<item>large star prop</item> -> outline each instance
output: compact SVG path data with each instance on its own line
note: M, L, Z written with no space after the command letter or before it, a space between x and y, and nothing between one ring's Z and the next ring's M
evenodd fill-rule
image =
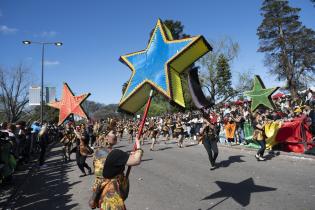
M260 77L261 76L255 75L254 80L254 85L252 90L244 93L247 96L251 97L251 111L253 112L258 108L261 106L264 106L271 109L275 109L273 108L275 107L272 101L271 96L273 93L279 89L279 87L271 88L265 88L265 87Z
M57 101L49 104L48 105L54 108L59 109L59 120L58 125L62 124L71 114L74 114L84 118L88 118L88 117L81 105L87 98L90 94L91 93L81 95L79 96L74 96L74 95L67 83L64 83L63 88L61 101Z
M194 62L206 53L210 51L212 48L202 36L198 36L177 40L173 40L172 36L170 32L160 19L158 21L152 34L148 45L146 49L141 51L121 56L120 60L128 66L132 70L132 74L126 89L118 106L125 111L133 113L139 110L145 103L149 95L151 88L153 88L162 94L167 98L185 108L185 105L181 81L179 74L181 73Z
M216 199L216 198L225 197L229 198L230 197L238 203L243 206L247 206L250 202L251 193L260 192L270 191L274 191L277 189L275 188L268 187L257 185L256 186L252 178L249 178L239 183L232 183L226 182L216 181L216 183L221 189L221 190L211 195L204 198L203 200Z

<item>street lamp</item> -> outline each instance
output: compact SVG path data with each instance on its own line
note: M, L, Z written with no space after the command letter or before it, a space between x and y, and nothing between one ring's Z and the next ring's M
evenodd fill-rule
M28 40L25 40L21 42L26 45L34 44L37 44L42 45L42 61L41 78L41 99L40 106L41 104L41 109L40 120L42 124L43 122L43 103L44 99L43 98L44 80L44 55L45 45L53 45L58 46L58 47L63 45L63 43L61 42L36 42Z

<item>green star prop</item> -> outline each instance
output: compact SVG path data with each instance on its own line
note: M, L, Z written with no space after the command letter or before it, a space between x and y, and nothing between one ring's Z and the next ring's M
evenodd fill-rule
M279 87L272 88L268 88L266 89L260 77L261 76L255 75L254 80L254 86L252 90L251 91L247 91L243 94L247 96L248 96L252 99L251 104L251 111L253 112L258 108L261 106L264 106L270 109L274 109L275 107L272 101L271 96L273 93L279 89Z

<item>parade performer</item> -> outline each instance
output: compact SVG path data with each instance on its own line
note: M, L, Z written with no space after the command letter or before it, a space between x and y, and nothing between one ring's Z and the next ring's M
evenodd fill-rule
M123 137L124 129L123 123L121 121L118 126L118 129L117 130L119 135L120 141Z
M99 202L101 191L101 185L105 180L103 176L103 172L104 164L108 154L112 151L113 147L117 142L117 138L114 127L116 123L114 122L110 122L107 127L103 130L101 136L100 134L97 140L97 147L95 148L95 152L93 158L93 163L95 178L94 183L92 187L92 190L93 194L89 202L89 204L91 208L95 208L99 206Z
M129 121L128 128L128 135L129 133L128 139L128 143L132 143L133 142L134 128L132 121Z
M154 145L155 145L158 133L158 129L155 121L153 120L152 119L149 125L150 137L152 142L151 144L150 151L154 151Z
M183 142L184 138L183 131L183 126L181 121L178 117L175 127L175 131L174 129L175 135L176 135L178 140L177 144L179 148L183 148Z
M259 143L260 147L260 148L255 156L257 160L262 161L266 160L265 159L263 156L266 148L266 138L264 124L265 126L264 117L258 112L257 112L254 119L253 124L254 129L253 140L255 140Z
M163 123L162 132L163 130L163 138L164 136L165 140L164 139L165 145L168 140L169 142L169 128L170 130L169 123L168 124L169 120L167 117Z
M143 130L143 134L140 138L140 144L143 145L144 145L144 142L147 138L148 140L149 134L149 129L147 124L145 124Z
M271 97L273 93L279 89L279 87L269 88L265 88L265 86L260 77L261 76L255 75L254 80L254 84L252 90L244 93L247 96L251 97L251 109L252 113L253 113L260 108L267 109L274 109L275 107ZM266 148L266 138L264 130L264 125L265 123L263 118L259 112L256 112L255 118L253 124L254 130L253 139L255 140L259 143L261 147L258 151L256 155L257 160L265 160L263 157L264 152Z
M76 137L72 128L67 123L65 131L63 138L59 142L63 144L63 148L62 148L64 160L65 162L70 161L71 161L70 154L71 156L71 152L73 145L73 144L75 141L75 137Z
M77 143L76 150L76 161L78 166L82 173L79 177L83 177L87 175L84 168L87 168L90 176L92 174L92 170L90 166L86 163L86 160L87 156L92 154L92 152L89 146L88 145L88 136L85 130L80 128L81 127L76 127L78 128L74 129L74 132L76 136L76 145Z
M111 131L106 135L107 143L106 147L100 148L96 150L95 155L94 161L95 173L96 178L93 187L93 194L89 202L90 207L93 208L99 207L102 210L107 210L111 209L124 210L126 209L124 202L128 195L129 189L129 182L128 178L124 175L125 166L135 166L140 164L143 151L139 148L134 152L130 154L118 149L113 149L113 147L117 142L117 137L115 132Z
M203 125L201 129L200 130L200 134L202 137L202 142L207 152L211 167L210 166L210 170L214 170L216 167L215 162L218 156L218 152L219 153L217 144L218 140L219 127L216 124L212 123L208 117L209 116L203 116Z

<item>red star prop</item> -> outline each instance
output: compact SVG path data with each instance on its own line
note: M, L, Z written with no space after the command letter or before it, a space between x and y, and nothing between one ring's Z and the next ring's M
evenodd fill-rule
M90 94L91 93L81 95L79 96L74 96L74 95L67 83L64 83L63 88L61 101L57 101L49 104L48 105L52 107L60 110L59 115L59 120L58 125L62 124L69 116L69 115L74 114L84 118L85 118L89 119L83 108L81 105L87 98Z

